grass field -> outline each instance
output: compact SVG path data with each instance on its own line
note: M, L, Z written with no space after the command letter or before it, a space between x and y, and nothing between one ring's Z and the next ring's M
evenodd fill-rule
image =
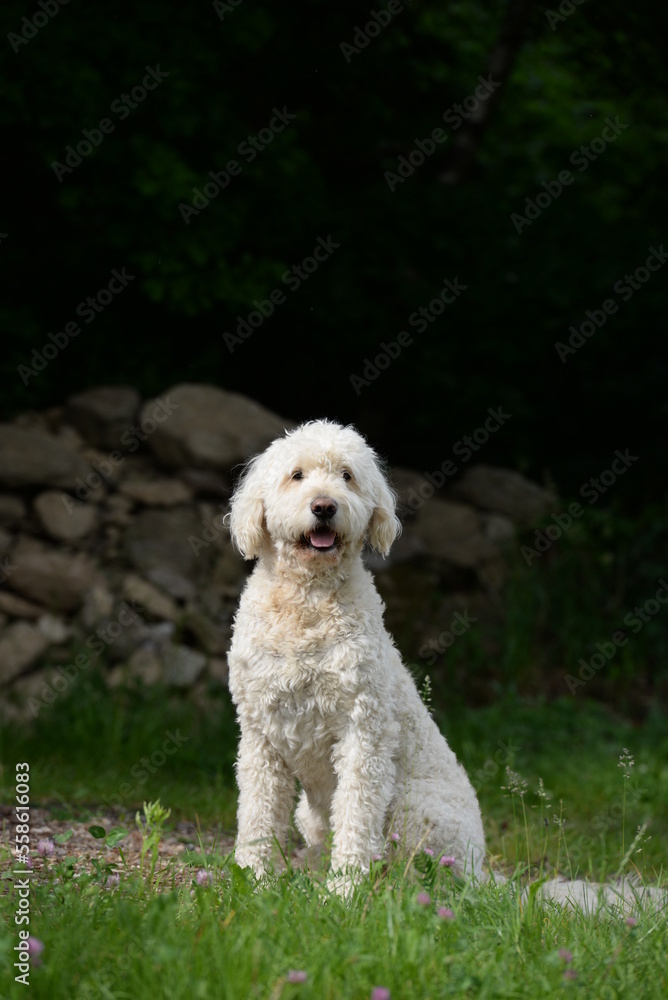
M16 762L30 763L31 805L46 807L62 821L95 825L105 814L126 830L136 829L135 813L144 803L160 801L172 814L142 824L142 870L124 864L124 840L100 853L93 835L85 855L41 859L32 840L35 868L30 890L30 934L44 946L27 987L14 981L19 927L13 922L20 900L8 850L3 855L0 997L64 998L307 997L544 997L574 991L584 997L665 997L668 993L666 916L639 913L592 918L520 893L527 880L560 873L602 879L636 872L649 882L664 884L668 823L668 734L659 713L638 727L600 706L577 698L544 704L504 696L496 705L473 709L456 704L436 716L479 791L493 868L510 876L509 883L472 888L426 855L380 862L349 904L330 894L320 875L292 866L257 887L221 847L233 832L235 803L232 766L236 743L235 719L224 692L210 692L207 711L157 690L108 692L93 680L84 682L39 717L35 726L4 731L1 745L3 802L13 806ZM187 850L164 862L155 852L157 841L184 819L200 824L208 848ZM7 846L9 831L6 808L3 823ZM622 767L625 747L633 760Z

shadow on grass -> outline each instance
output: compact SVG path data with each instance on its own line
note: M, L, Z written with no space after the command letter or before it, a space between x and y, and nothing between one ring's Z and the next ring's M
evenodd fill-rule
M108 690L100 674L83 677L51 706L43 710L34 721L4 727L0 741L3 790L11 799L16 761L27 761L31 769L31 802L60 803L63 809L105 806L113 810L134 809L147 799L168 802L175 818L199 816L202 823L218 821L233 827L235 802L233 766L238 735L233 707L226 691L213 685L199 705L192 696L158 686L146 687L138 685Z

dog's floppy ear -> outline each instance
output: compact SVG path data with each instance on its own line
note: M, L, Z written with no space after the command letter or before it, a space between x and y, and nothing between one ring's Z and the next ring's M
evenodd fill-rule
M401 532L401 525L396 515L396 501L395 496L379 468L375 466L373 480L374 508L369 526L368 540L373 549L384 556L388 554L393 543Z
M258 456L249 462L237 485L232 498L230 511L226 518L233 542L243 557L249 560L259 556L265 534L264 507L262 496L262 485L263 479L260 460L262 456Z

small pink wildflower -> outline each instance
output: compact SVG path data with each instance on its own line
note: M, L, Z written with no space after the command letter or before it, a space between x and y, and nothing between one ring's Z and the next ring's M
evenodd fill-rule
M574 969L568 968L563 973L564 979L570 980L574 980L577 978L578 974Z
M454 919L455 915L452 909L444 907L440 907L437 912L438 915L441 919L448 920Z
M32 936L29 936L27 941L29 957L30 957L32 965L37 966L41 965L40 955L44 949L44 944L38 939Z
M300 970L290 970L287 974L287 981L291 983L302 983L306 981L308 977L306 971Z
M432 857L434 856L434 852L432 849L428 848L424 848L422 852Z
M108 876L106 884L107 888L113 888L117 887L120 883L120 874L115 873Z
M563 960L567 964L571 963L573 959L572 952L563 948L559 950L559 958Z
M196 874L195 879L198 885L202 886L206 886L212 884L212 878L211 874L202 868L198 870Z
M423 906L427 906L431 904L431 899L428 893L424 892L420 892L417 896L417 903Z
M636 917L630 916L626 918L625 922L627 926L632 927L636 926L637 922L637 921Z
M394 832L390 834L390 840L394 841L395 842L399 842L401 838L400 837L399 833L395 832Z
M457 859L453 856L443 855L439 860L439 865L446 867L452 867L455 863Z
M371 994L371 1000L391 1000L390 990L386 988L381 986L377 986L372 989Z
M37 844L37 853L44 857L52 855L55 850L55 844L51 838L47 838L45 839L40 839Z
M375 854L371 857L373 861L379 861L383 860L383 856L379 854Z

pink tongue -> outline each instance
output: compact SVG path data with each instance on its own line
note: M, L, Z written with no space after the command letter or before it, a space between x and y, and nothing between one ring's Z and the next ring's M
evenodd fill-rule
M309 538L312 545L317 548L327 548L333 545L336 537L335 532L325 529L320 529L310 533Z

